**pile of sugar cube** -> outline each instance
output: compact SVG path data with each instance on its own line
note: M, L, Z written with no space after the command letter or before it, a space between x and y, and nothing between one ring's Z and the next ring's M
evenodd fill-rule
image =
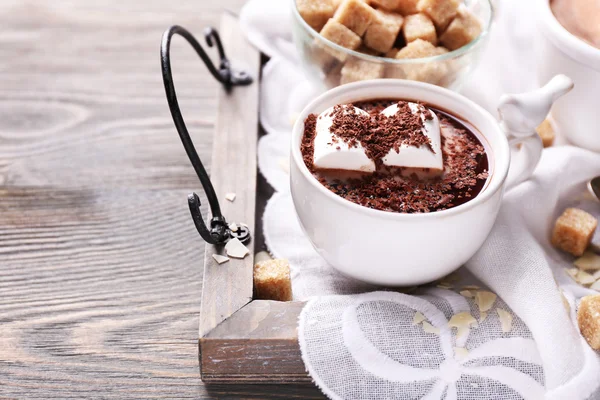
M592 215L583 210L576 208L567 208L555 222L551 237L551 241L554 246L566 252L578 257L574 262L574 267L566 271L576 282L593 290L600 291L600 258L597 247L591 243L599 221ZM577 309L577 318L580 332L594 350L600 350L600 293L582 298Z
M296 0L297 7L302 19L323 37L340 46L367 54L398 59L424 58L442 54L461 48L477 38L481 32L481 22L462 4L462 0ZM328 64L344 64L341 68L341 83L385 77L392 78L402 78L430 82L441 79L447 72L444 65L437 65L435 69L427 70L418 65L411 68L385 68L383 64L370 63L357 58L349 58L347 53L321 46L334 60L322 57L317 61L324 67Z

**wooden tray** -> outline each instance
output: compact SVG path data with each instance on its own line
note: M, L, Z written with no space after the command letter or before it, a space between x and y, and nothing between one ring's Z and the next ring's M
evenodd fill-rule
M254 253L241 260L233 259L219 266L211 256L223 250L207 244L205 255L199 337L199 360L202 381L209 383L286 383L311 382L301 358L297 335L297 322L304 303L253 300L253 275ZM211 179L219 199L223 199L226 193L232 192L238 194L234 202L221 202L223 214L231 221L247 223L253 235L253 240L249 246L257 252L265 248L262 234L261 217L267 200L273 192L267 183L257 172L256 150L258 137L263 133L258 123L259 82L261 62L260 53L248 43L241 31L238 21L233 15L224 14L220 28L223 44L235 68L244 67L255 79L250 86L236 87L229 93L220 88L212 157Z

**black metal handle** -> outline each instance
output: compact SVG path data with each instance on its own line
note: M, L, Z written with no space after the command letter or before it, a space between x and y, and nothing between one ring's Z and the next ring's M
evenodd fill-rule
M197 194L193 193L188 196L188 204L195 225L202 238L208 243L215 245L224 244L232 237L236 237L246 243L250 238L250 233L247 229L231 231L221 211L219 202L209 177L191 139L182 115L178 102L173 80L170 58L170 49L172 37L177 34L183 37L195 50L215 79L222 83L228 92L234 86L251 84L253 80L248 74L242 71L233 71L227 58L218 33L214 28L207 28L204 33L209 48L216 44L220 59L219 69L216 68L198 41L185 29L176 25L166 30L163 35L161 45L161 63L163 80L168 104L174 123L186 152L206 194L211 210L212 216L209 229L205 223L200 210L200 200Z

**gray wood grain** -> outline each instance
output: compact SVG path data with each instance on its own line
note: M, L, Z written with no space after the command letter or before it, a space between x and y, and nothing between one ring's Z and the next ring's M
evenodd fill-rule
M0 398L319 398L318 390L303 386L202 386L198 371L198 314L200 309L203 244L191 222L185 199L188 192L201 190L174 130L164 97L158 55L160 36L165 28L175 22L199 34L206 25L217 25L223 8L238 10L243 0L203 1L118 0L84 1L1 0L0 5ZM173 49L173 66L182 108L193 138L204 161L209 166L217 103L217 86L190 48L175 38Z

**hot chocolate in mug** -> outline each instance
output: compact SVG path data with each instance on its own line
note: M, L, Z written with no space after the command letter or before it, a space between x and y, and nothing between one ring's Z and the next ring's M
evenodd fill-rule
M535 129L546 117L554 101L573 87L572 80L562 75L554 78L544 87L532 92L516 95L504 95L500 100L499 110L501 117L500 123L488 112L460 94L433 85L411 81L384 79L359 82L338 87L321 95L305 107L294 126L292 137L290 180L292 197L302 228L317 251L324 259L341 273L366 282L389 286L417 285L441 278L458 268L474 255L484 242L491 230L499 211L504 190L529 178L538 162L543 148ZM427 213L404 214L372 209L356 204L334 194L317 180L304 163L301 148L305 120L309 114L318 114L335 105L377 99L394 99L421 102L446 112L471 124L475 129L474 133L485 148L489 165L488 178L482 191L470 201L449 209Z

